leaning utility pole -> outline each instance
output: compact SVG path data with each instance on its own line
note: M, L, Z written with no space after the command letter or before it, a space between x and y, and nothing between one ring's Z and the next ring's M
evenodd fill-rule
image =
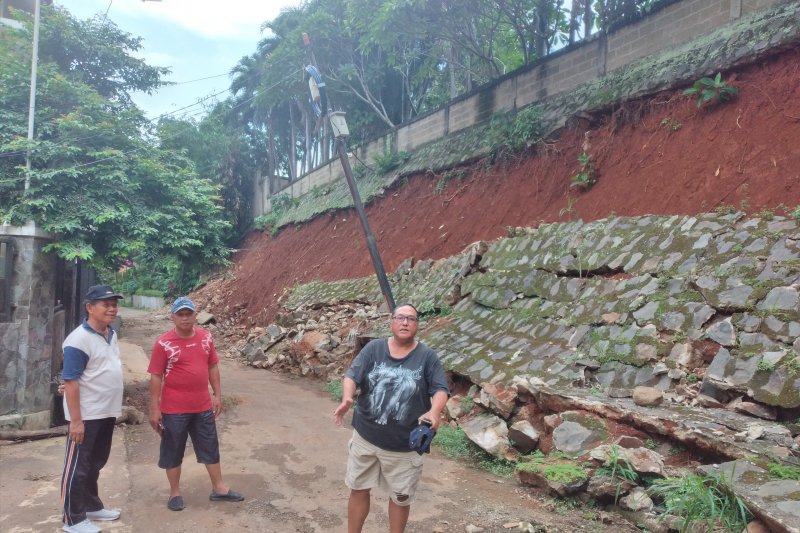
M343 111L331 112L327 97L325 84L317 70L313 53L308 35L304 33L303 38L310 66L305 69L309 76L309 93L312 106L320 119L328 118L334 136L336 147L354 203L355 208L364 231L367 245L382 293L390 313L394 312L395 304L393 296L374 236L368 221L347 154L346 139L349 134Z

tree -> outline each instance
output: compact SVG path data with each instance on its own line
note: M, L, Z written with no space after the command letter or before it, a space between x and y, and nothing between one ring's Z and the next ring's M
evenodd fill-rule
M43 20L40 37L40 59L55 63L60 73L74 80L82 82L96 90L100 95L110 100L131 105L130 92L140 91L151 94L160 87L167 84L161 78L170 72L167 68L150 66L133 55L142 49L142 39L122 31L111 21L99 15L92 19L77 20L61 7L42 6Z
M66 259L80 259L111 267L138 257L170 258L197 267L224 260L228 253L223 238L228 224L221 215L217 185L198 176L193 162L179 151L163 148L153 141L152 126L137 107L129 102L128 90L154 88L161 84L157 76L148 82L123 50L98 56L96 68L97 72L118 72L115 84L94 87L73 71L62 71L70 56L61 53L62 64L49 60L60 43L55 39L43 43L37 84L36 137L30 146L26 137L30 39L30 24L25 31L7 30L0 42L0 176L0 218L17 224L31 219L57 238L48 248ZM88 43L103 30L96 19L79 25L64 11L46 9L42 21L43 33L54 33L49 24L54 20L76 30L66 37L65 43L82 42L85 31ZM30 189L23 190L25 151L31 146ZM122 43L131 42L123 34Z

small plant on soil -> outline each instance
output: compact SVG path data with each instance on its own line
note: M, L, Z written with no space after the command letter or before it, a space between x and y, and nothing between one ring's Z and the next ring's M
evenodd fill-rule
M757 370L760 371L772 371L774 368L774 364L768 361L761 360L757 365Z
M553 511L558 514L567 514L577 508L584 505L583 503L571 498L569 499L564 499L556 500L553 505Z
M585 191L589 190L596 182L596 175L594 165L590 154L583 152L578 157L578 161L580 168L578 173L572 176L570 187L577 187Z
M770 221L774 219L774 214L773 210L766 208L764 208L758 212L758 216L764 220Z
M796 206L790 211L789 216L792 218L796 220L800 220L800 205Z
M520 151L541 141L544 133L542 118L542 109L537 106L528 106L515 114L504 112L498 113L493 116L486 132L486 141L489 145L490 151L494 157L509 155Z
M463 412L467 413L471 412L475 405L474 399L470 396L466 395L461 399L459 404Z
M728 204L721 204L714 208L715 214L722 216L732 214L736 212L737 210L735 206Z
M443 454L451 459L468 458L472 456L471 442L466 435L461 429L442 425L439 429L432 443L441 449Z
M452 459L466 459L471 461L474 466L498 476L507 477L512 474L516 463L492 456L472 443L461 428L453 428L449 426L441 426L437 432L432 444L438 447L444 455Z
M564 464L553 464L545 466L542 471L545 478L551 481L559 482L568 484L577 482L585 479L589 476L582 466L575 463L566 463Z
M494 475L507 478L512 476L515 468L515 463L502 458L490 456L478 461L478 466L482 469Z
M717 73L714 78L704 77L696 81L693 86L685 90L682 94L686 95L697 96L697 107L700 108L707 102L712 101L719 103L727 101L737 95L738 89L728 85L721 79L721 73Z
M685 451L683 447L676 445L675 446L671 446L668 451L669 456L676 456L681 454Z
M453 179L461 179L466 175L466 171L463 169L452 169L444 172L439 179L438 179L434 189L434 194L438 195L443 193L449 181Z
M618 445L612 445L610 449L612 455L608 460L609 465L601 467L596 471L601 475L606 476L616 483L616 489L615 493L614 504L618 502L623 483L627 482L636 483L639 477L637 473L626 458L620 457Z
M567 206L559 210L559 216L562 217L568 214L568 219L571 221L575 213L574 206L576 202L577 204L577 199L571 197L567 197Z
M679 130L683 125L676 119L672 118L668 116L661 120L661 125L665 128L669 130L675 131Z
M336 380L334 381L330 381L325 384L324 388L330 395L333 399L340 402L342 399L342 380Z
M690 475L686 476L666 478L655 481L650 489L652 495L662 500L666 511L661 516L662 520L669 515L679 518L678 525L680 533L695 530L693 526L705 522L708 531L716 531L718 527L723 527L725 531L741 531L745 529L751 514L741 499L733 494L729 481L722 475Z
M385 174L399 167L410 159L410 154L404 151L400 151L396 153L393 153L387 149L383 154L375 156L373 161L376 167L376 171L380 174Z
M646 442L646 446L647 448L652 450L658 447L658 443L653 439L648 439Z

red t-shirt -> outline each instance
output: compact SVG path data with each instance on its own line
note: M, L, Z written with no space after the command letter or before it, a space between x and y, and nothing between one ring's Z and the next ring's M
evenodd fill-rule
M164 376L161 397L161 412L169 414L192 413L204 412L212 407L211 398L209 391L209 367L217 364L219 360L211 333L195 326L192 338L181 338L173 329L158 338L154 345L147 373Z

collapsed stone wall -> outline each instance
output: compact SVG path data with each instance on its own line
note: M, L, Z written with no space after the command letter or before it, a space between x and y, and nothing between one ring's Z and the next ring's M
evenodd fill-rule
M449 371L469 378L474 383L509 382L513 376L536 378L551 387L598 386L620 395L637 386L650 386L673 392L680 383L699 382L703 401L726 403L738 395L763 405L757 414L763 418L790 417L800 405L800 311L798 300L800 281L800 226L793 219L746 219L739 214L626 218L614 217L586 224L579 221L518 230L519 234L487 244L477 242L460 255L438 261L406 262L389 278L397 300L414 302L424 313L452 309L446 320L423 337L439 354ZM287 309L349 301L380 303L381 293L374 277L328 283L312 283L295 288L285 303Z
M389 278L397 301L417 304L423 316L419 337L435 349L457 385L447 407L447 417L485 451L498 457L518 459L538 447L606 462L620 452L610 446L631 447L626 459L642 474L667 475L666 449L647 450L642 444L650 435L654 443L678 442L699 452L710 463L748 457L779 457L791 462L800 450L800 339L800 222L778 217L745 218L741 213L688 216L613 217L586 224L579 221L512 230L513 235L489 243L477 242L458 255L437 261L406 261ZM284 301L286 311L269 328L253 330L241 353L253 366L288 370L329 380L339 379L364 339L387 334L387 314L375 276L329 283L317 282L295 287ZM800 509L792 494L800 493L800 481L771 481L763 474L737 477L737 490L774 531L796 531L785 524L800 523ZM523 483L540 484L561 495L585 490L597 497L608 483L581 478L572 486L555 485L523 466L517 472ZM631 486L630 508L648 501ZM767 485L775 493L767 499L758 490ZM738 469L749 472L758 466L748 463Z

